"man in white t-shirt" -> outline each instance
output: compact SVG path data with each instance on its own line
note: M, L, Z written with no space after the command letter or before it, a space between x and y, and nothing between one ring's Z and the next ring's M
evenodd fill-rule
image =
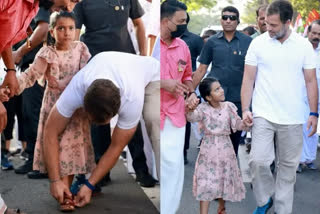
M309 135L313 135L317 129L318 113L317 109L318 99L318 90L316 77L314 52L310 43L299 35L291 31L289 27L291 23L293 12L291 3L283 0L276 0L269 5L266 18L267 32L253 40L246 55L245 68L241 92L241 97L243 116L244 121L249 125L253 122L252 133L252 144L249 161L252 177L253 190L258 206L253 214L267 213L273 203L272 196L275 192L275 214L288 214L292 213L294 185L296 180L296 169L299 163L303 143L302 134L302 126L306 121L305 115L308 110L304 102L304 91L306 87L310 106L310 115L308 119L308 128L312 128ZM277 173L275 182L269 166L275 158L274 143L276 144ZM252 97L252 113L249 108Z
M89 63L75 75L56 103L49 115L44 132L44 155L47 168L49 173L51 194L61 203L64 198L64 193L70 195L68 188L60 179L58 160L58 136L65 128L76 109L83 107L88 114L89 119L94 123L101 124L106 124L110 122L111 118L117 114L119 115L118 121L113 133L110 147L103 155L94 171L76 196L76 205L81 207L90 202L91 195L94 185L114 166L118 159L122 150L128 143L135 131L142 114L144 118L149 136L153 145L154 150L160 149L160 63L155 59L151 57L145 57L126 53L116 52L102 52L91 59Z

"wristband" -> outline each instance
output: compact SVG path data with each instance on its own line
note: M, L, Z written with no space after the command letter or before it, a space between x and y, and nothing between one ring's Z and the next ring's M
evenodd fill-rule
M4 70L5 72L12 71L16 72L16 69L8 69L4 68Z
M55 183L61 180L59 179L55 179L57 180L50 180L50 183Z
M190 92L189 91L188 97L193 93L197 96L196 92L194 91Z
M319 116L320 115L316 112L310 112L309 116L310 114L310 116L314 116L318 118Z
M85 179L84 184L92 191L96 190L95 189L95 187L87 180L89 179Z

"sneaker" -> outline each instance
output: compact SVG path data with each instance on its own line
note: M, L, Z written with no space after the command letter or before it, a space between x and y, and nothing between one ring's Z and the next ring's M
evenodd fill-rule
M140 186L145 187L154 187L155 185L158 181L153 178L149 173L145 172L136 172L136 180L139 184Z
M18 174L26 174L31 171L32 171L32 161L26 161L24 164L19 167L15 169L15 173Z
M296 171L297 173L301 173L302 171L302 164L299 164L297 170Z
M12 170L13 170L13 166L12 164L8 159L6 155L2 155L1 158L1 168L3 171Z
M268 202L264 206L260 207L257 207L253 213L254 214L267 214L267 211L272 207L273 203L273 201L271 197Z
M318 169L317 168L313 162L309 163L306 163L306 167L309 169L314 170Z
M25 151L24 151L20 153L20 159L25 160L27 161L29 158L28 152L27 154Z
M78 176L77 174L76 179L72 184L70 188L70 192L74 195L76 195L80 189L81 185L83 184L85 179L85 175L81 174L79 175Z
M48 178L48 174L46 173L40 173L40 171L36 170L31 170L31 171L27 173L28 178L31 179L44 179Z

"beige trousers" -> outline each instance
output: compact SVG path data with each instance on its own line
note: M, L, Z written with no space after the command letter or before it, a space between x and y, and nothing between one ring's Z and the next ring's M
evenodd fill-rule
M261 117L253 118L252 137L252 145L250 155L249 164L252 176L253 191L257 202L258 206L262 206L266 204L271 196L275 193L275 212L278 214L291 214L293 202L294 186L296 179L296 171L300 158L302 150L303 142L302 124L292 125L282 125L273 123ZM276 154L276 180L271 173L270 166L275 158ZM275 153L274 144L276 145L276 151Z
M155 82L151 82L146 86L145 90L145 94L143 112L143 116L145 123L146 129L152 145L155 156L157 175L159 179L160 177L160 81L153 81Z

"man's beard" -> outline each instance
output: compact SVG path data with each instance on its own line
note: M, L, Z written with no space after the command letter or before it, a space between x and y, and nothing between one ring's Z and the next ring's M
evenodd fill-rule
M283 38L284 38L287 32L287 28L286 30L285 26L282 26L284 27L271 38L279 40Z

